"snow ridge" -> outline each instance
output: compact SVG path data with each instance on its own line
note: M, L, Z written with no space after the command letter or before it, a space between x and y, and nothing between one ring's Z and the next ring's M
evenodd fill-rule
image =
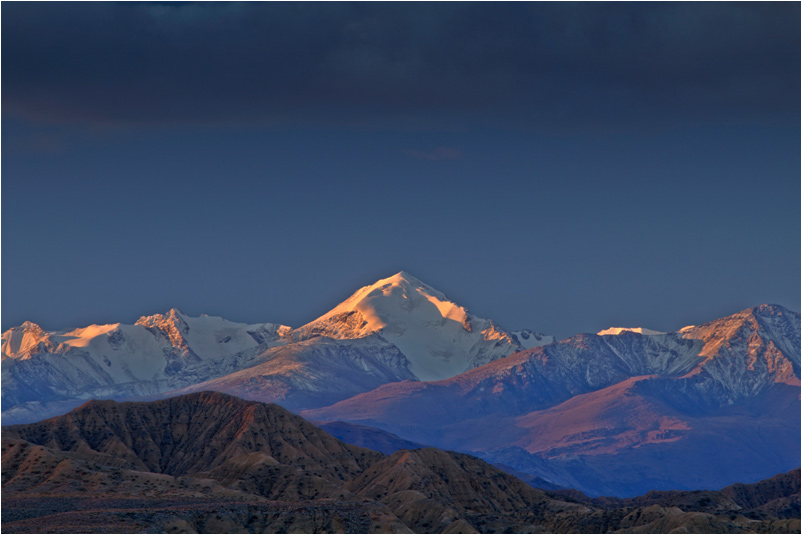
M629 328L621 327L612 327L598 332L597 335L601 336L610 335L618 335L624 332L633 332L635 333L649 336L654 335L659 335L666 334L665 332L657 331L640 327Z
M11 423L14 413L24 415L30 412L38 417L48 417L86 399L148 395L181 387L234 371L246 363L262 349L283 343L280 333L289 331L288 327L272 324L240 324L214 317L190 318L175 308L166 313L140 318L135 325L116 324L94 325L72 330L47 332L29 321L2 334L2 398L4 423Z

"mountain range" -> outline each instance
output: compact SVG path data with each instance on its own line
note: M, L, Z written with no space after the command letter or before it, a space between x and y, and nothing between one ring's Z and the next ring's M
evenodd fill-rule
M666 333L640 328L611 328L596 334L580 334L560 341L532 331L507 331L491 320L479 318L405 271L362 288L329 312L298 329L274 323L241 324L210 316L190 317L177 310L142 318L133 325L114 324L48 333L31 322L4 332L2 339L2 423L28 423L64 413L93 398L152 400L203 391L223 392L251 400L277 403L352 443L388 452L426 445L469 453L549 489L572 488L590 495L634 496L653 490L716 489L738 482L752 483L798 467L800 446L800 315L776 305L761 305L706 323Z
M404 271L362 288L328 313L297 329L274 323L242 324L211 316L191 317L177 310L140 318L134 325L108 324L49 333L29 321L2 334L2 419L4 424L29 422L60 414L94 397L119 399L206 390L223 391L258 401L278 402L292 410L324 406L393 381L443 379L527 348L551 342L554 338L530 331L511 332L473 314Z
M238 532L476 533L683 532L695 531L728 533L799 532L799 471L778 475L754 485L736 485L717 492L656 493L627 500L593 500L575 491L547 493L532 487L473 456L431 448L398 451L389 455L346 444L277 405L242 400L224 393L202 392L150 402L91 401L65 415L36 423L3 427L2 449L3 532L10 533L85 532L233 533Z

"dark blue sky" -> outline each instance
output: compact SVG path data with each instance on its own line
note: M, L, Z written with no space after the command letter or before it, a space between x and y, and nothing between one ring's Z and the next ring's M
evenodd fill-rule
M176 306L191 314L207 313L247 322L272 321L297 326L314 319L361 286L404 269L481 315L512 329L527 328L564 336L620 324L670 330L769 302L800 310L800 7L798 3L626 3L268 4L2 3L2 329L32 319L50 330L96 322L126 322Z

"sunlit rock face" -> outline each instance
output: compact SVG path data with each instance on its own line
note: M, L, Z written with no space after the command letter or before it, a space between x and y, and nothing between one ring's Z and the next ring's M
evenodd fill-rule
M758 394L771 384L785 384L798 387L800 383L800 315L776 305L761 305L722 319L683 329L681 334L685 339L698 340L705 343L699 355L705 359L691 375L700 375L696 379L699 388L718 386L726 398L720 401L729 403Z

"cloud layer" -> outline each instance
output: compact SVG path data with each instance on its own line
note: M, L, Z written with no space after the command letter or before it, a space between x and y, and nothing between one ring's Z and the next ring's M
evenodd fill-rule
M49 122L112 125L202 124L329 124L395 128L452 127L473 124L523 127L649 121L675 117L776 119L799 113L800 65L799 3L625 3L621 4L569 3L282 3L6 3L2 4L3 86L2 102L5 115Z

